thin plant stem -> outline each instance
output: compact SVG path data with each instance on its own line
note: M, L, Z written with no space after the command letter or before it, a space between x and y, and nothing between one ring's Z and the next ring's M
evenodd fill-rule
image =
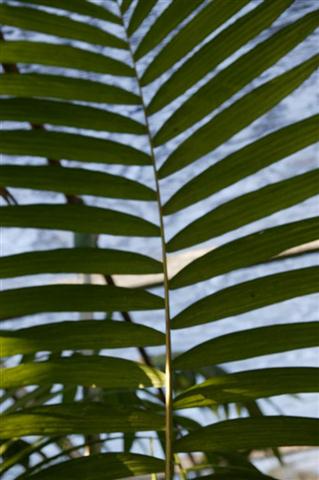
M172 405L173 389L172 366L172 354L171 339L170 316L169 282L164 220L160 188L156 164L155 154L152 141L151 131L146 110L142 88L140 82L136 64L127 33L124 21L123 15L121 15L122 23L131 57L136 78L144 116L153 168L156 190L156 195L159 217L163 268L164 280L165 321L166 340L165 344L166 348L165 357L165 458L165 476L166 480L172 480L174 473L174 460L172 447L173 445L173 410Z

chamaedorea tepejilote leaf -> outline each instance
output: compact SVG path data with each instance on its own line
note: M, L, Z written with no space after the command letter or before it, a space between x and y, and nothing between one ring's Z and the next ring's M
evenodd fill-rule
M282 181L277 183L271 184L257 190L250 192L223 204L199 218L183 229L168 242L168 251L174 251L189 247L208 240L243 226L301 202L316 195L318 191L319 168Z
M4 130L0 134L0 140L3 152L9 155L24 155L53 157L85 162L104 163L132 165L150 165L150 157L145 153L137 149L112 141L93 137L61 132L50 132L38 130L33 131L23 130L16 131Z
M111 249L75 248L70 249L59 249L29 252L8 256L4 256L0 258L0 278L6 278L44 273L75 273L79 272L92 274L96 273L108 275L117 274L154 274L162 272L162 266L160 262L150 257L136 253Z
M42 204L40 205L28 205L3 207L0 216L2 226L10 227L39 228L69 230L81 233L104 233L115 235L156 237L160 234L158 226L139 217L121 212L97 207L91 207L84 205Z
M170 300L166 252L194 246L306 200L316 194L317 174L314 170L296 176L294 171L261 189L242 195L197 219L167 243L163 215L175 213L313 144L317 139L317 117L310 117L272 133L231 154L189 181L162 206L160 180L211 152L266 113L308 79L317 66L317 58L302 55L292 71L284 67L282 74L251 90L199 128L173 151L168 143L165 147L168 156L159 173L156 147L187 130L250 84L259 84L259 77L314 31L318 13L309 13L291 22L289 16L295 2L288 0L254 2L247 0L184 1L176 0L163 7L156 1L113 0L104 5L85 0L18 0L12 5L0 7L0 18L4 25L0 56L5 74L0 78L0 119L11 122L30 122L27 126L6 125L0 136L2 152L11 156L9 164L0 167L0 195L13 205L20 188L61 193L68 203L32 204L4 207L1 212L3 227L40 228L86 234L132 237L140 243L139 254L130 252L130 244L109 250L108 237L98 240L105 249L61 248L25 253L15 249L0 261L3 279L19 277L19 287L1 292L1 319L15 327L15 317L48 312L68 320L67 312L80 312L80 321L66 321L36 325L38 317L26 319L31 327L0 332L6 363L5 373L6 389L2 405L10 404L3 418L6 438L38 434L48 457L24 471L21 478L117 478L160 472L169 480L174 479L173 448L175 434L192 433L176 442L176 451L216 451L235 451L234 455L206 455L215 478L240 478L239 466L261 476L242 455L242 450L313 443L313 420L263 417L255 399L290 392L316 392L313 370L300 368L251 371L216 377L217 364L316 345L317 325L313 322L268 326L229 334L212 339L178 356L172 365ZM195 303L172 319L173 328L187 327L232 316L314 292L317 279L315 267L288 271L252 280L219 291ZM317 220L302 220L236 239L212 251L182 270L170 283L174 289L272 259L285 251L316 239ZM173 368L182 371L176 384L178 395L174 405L198 406L215 402L238 402L247 406L247 413L257 418L221 423L203 429L195 420L177 415L173 421ZM65 456L102 451L114 448L112 432L120 432L115 441L124 440L124 451L134 448L137 432L150 430L165 453L165 463L155 458L115 454L96 455L65 463ZM112 275L155 274L164 271L164 299L141 288L117 288ZM22 276L44 273L102 274L108 285L45 284L40 277L32 277L32 288ZM153 323L153 311L165 307L166 333L133 323L129 312L143 312L148 323ZM136 347L147 365L113 357L104 349ZM161 360L151 358L144 347L166 344L165 392L161 388L164 379ZM168 122L151 116L188 90L186 99L180 108L173 105ZM129 206L129 213L108 209L108 198L153 202ZM6 469L43 451L33 443L17 456L6 459ZM144 237L158 237L162 244L162 263L149 258L151 246ZM159 213L159 226L144 219L140 209L153 209L156 201ZM15 156L45 157L49 166L36 166L39 158L16 163ZM90 312L108 313L105 320L90 320ZM81 199L82 195L103 197L103 209L91 198ZM184 391L197 383L204 366L206 383ZM196 455L194 469L204 473L201 457ZM83 162L83 170L71 163L65 169L65 160ZM74 432L85 438L73 446ZM281 14L286 12L286 24L280 28ZM50 450L50 445L59 445L56 457ZM152 189L151 168L154 172L156 191ZM159 88L155 96L151 89L153 80ZM197 391L204 392L204 399L193 398ZM153 454L153 446L147 443L147 452ZM126 322L114 321L118 313ZM20 366L17 362L17 355L24 355ZM99 171L89 164L100 163ZM215 67L223 69L213 77ZM228 470L217 470L222 463Z
M137 29L143 21L148 15L157 2L157 0L149 0L146 2L142 0L137 0L137 4L134 10L132 15L129 20L127 30L128 35L131 36Z
M256 89L242 97L205 124L182 143L169 156L159 171L160 178L163 178L179 170L215 149L238 132L249 125L255 120L263 115L291 93L303 83L318 68L319 56L314 56L285 73L256 88Z
M160 52L151 63L144 73L141 79L141 84L144 86L156 79L171 67L178 61L182 59L195 47L201 43L204 39L227 21L242 8L249 3L249 0L239 0L236 2L228 2L226 3L222 0L218 0L215 2L210 2L181 30L173 38Z
M81 320L75 324L71 321L47 324L11 331L0 330L0 334L2 349L2 353L4 357L19 354L27 354L42 351L59 352L65 350L100 350L104 348L111 349L138 346L142 347L147 346L161 345L165 343L165 338L164 334L149 327L137 324L125 324L119 321L108 320L107 322L102 322L98 320Z
M174 408L178 409L191 408L234 402L241 402L279 395L312 392L318 391L319 387L316 381L318 377L318 369L309 367L290 367L286 368L275 368L254 370L241 372L218 376L212 378L190 388L177 396L174 402Z
M66 4L64 0L18 0L19 3L30 5L34 5L45 6L56 9L77 13L81 15L89 16L95 19L99 19L110 22L116 23L120 23L120 18L115 15L112 11L107 8L111 5L106 4L102 6L96 3L89 2L85 0L69 0Z
M48 467L47 469L37 472L30 477L36 480L53 480L57 478L64 480L75 478L79 480L100 480L102 473L105 480L111 480L143 475L162 472L164 469L164 464L163 460L153 457L143 455L128 453L105 453L88 457L84 457Z
M145 134L146 130L145 126L128 117L98 108L94 108L86 106L60 101L53 101L41 99L8 98L0 100L0 116L1 120L14 121L26 121L38 125L47 122L53 125L66 126L77 128L82 128L100 131L105 131L106 128L109 132L127 133L138 135Z
M251 280L228 287L201 299L185 309L172 319L172 328L176 329L189 327L210 322L237 315L290 299L309 294L318 292L319 271L318 267L305 268L282 272Z
M185 0L175 0L175 1L167 5L167 7L161 15L156 20L146 33L139 44L137 49L134 54L135 59L139 59L145 55L160 44L162 40L176 28L179 24L182 21L192 12L204 2L201 0L195 0L185 3Z
M64 405L60 404L48 405L25 409L15 413L3 415L2 420L2 438L21 437L31 435L64 435L80 433L85 434L140 431L163 430L164 426L163 416L144 410L119 409L118 411L111 411L105 408L105 404L90 402L78 402Z
M72 168L57 168L53 169L48 166L30 166L0 165L0 177L5 184L10 187L25 188L40 190L60 192L65 194L76 195L91 195L112 198L118 198L145 201L156 201L156 196L155 191L145 185L121 176L114 175L86 169Z
M95 44L110 47L122 49L126 49L126 43L121 39L99 28L90 25L90 24L69 19L67 16L56 15L37 9L33 9L22 7L17 7L5 5L0 5L0 20L1 24L46 34Z
M319 446L318 434L319 420L310 418L283 416L264 416L264 417L229 420L221 422L201 428L196 431L175 442L175 452L204 451L219 451L223 449L233 450L244 449L263 449L272 447L305 445L312 446Z
M212 278L225 273L267 261L283 253L285 250L317 240L319 232L319 220L316 216L305 220L289 223L253 233L225 244L211 251L195 260L184 268L174 277L170 281L170 288L173 289L182 287Z
M193 54L163 85L159 90L152 101L147 113L151 114L169 103L195 84L202 78L213 70L217 65L230 56L249 41L257 36L261 31L270 26L275 19L293 2L290 0L280 0L275 3L267 0L222 31L219 35L203 45L201 49ZM227 16L229 13L230 2L223 2L223 7L211 2L211 10L224 8ZM164 143L160 134L155 137L157 144ZM236 2L232 8L240 7L240 2ZM256 73L254 78L260 73L256 66ZM206 102L207 108L210 102Z
M5 290L0 293L0 319L2 319L43 312L96 312L153 310L162 309L164 304L163 299L144 290L111 286L93 285L80 285L62 284L60 285L44 285L44 286Z
M56 66L63 68L80 70L105 74L134 77L134 70L126 64L110 57L70 46L68 45L58 45L41 42L15 41L8 42L0 41L0 63L13 64L17 62L34 65L35 64L39 65Z
M236 61L209 81L192 96L173 114L156 135L156 141L163 143L187 129L203 118L213 110L221 105L244 87L252 80L256 78L256 74L261 74L285 55L309 35L319 24L319 16L317 12L313 12L300 19L294 24L289 25L261 43ZM224 42L220 42L220 50L225 55ZM216 61L216 50L212 47L214 54L214 61ZM234 41L234 47L238 48L239 45ZM242 41L242 29L240 29L240 37ZM226 30L223 35L228 35ZM272 3L273 7L278 3ZM207 98L211 99L207 103Z
M22 386L33 385L63 384L70 385L81 385L89 387L92 384L98 387L117 389L135 389L149 387L160 387L164 385L164 374L160 371L154 368L129 360L114 357L96 356L81 356L49 360L45 362L33 362L23 363L15 367L5 368L2 372L2 388L17 388Z
M229 155L207 169L180 188L168 201L164 207L165 214L169 214L174 213L203 199L262 169L291 155L319 141L319 136L317 126L319 120L319 116L315 115L289 125L264 136Z
M87 102L134 105L138 105L140 100L138 96L122 88L100 82L73 77L65 77L49 74L26 74L8 73L0 77L0 95L20 97L43 97L68 100L75 100Z
M319 322L306 322L302 323L281 324L238 331L217 337L200 344L176 357L174 361L174 365L176 369L189 370L195 370L206 366L241 360L266 355L300 349L313 347L317 345L317 339L319 332Z

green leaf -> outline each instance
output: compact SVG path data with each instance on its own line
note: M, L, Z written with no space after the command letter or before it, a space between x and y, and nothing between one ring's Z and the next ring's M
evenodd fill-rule
M21 3L32 4L46 6L53 8L65 10L77 13L82 15L89 16L93 17L95 19L99 19L110 22L115 23L121 23L120 18L115 15L109 10L103 7L105 5L107 8L108 4L101 6L96 3L91 2L86 0L68 0L66 3L65 0L17 0Z
M149 274L162 273L162 264L158 261L152 258L136 253L111 249L81 248L67 248L61 249L28 252L9 256L2 256L0 259L0 278L7 278L25 275L31 275L43 273L63 273L114 274L127 274L131 275L140 274L144 275Z
M115 86L80 78L74 78L56 75L38 74L26 74L8 73L0 77L0 94L18 97L44 97L71 100L77 100L91 102L101 103L137 105L141 102L138 96L121 88Z
M206 198L211 195L256 172L318 141L319 135L317 126L319 121L319 115L314 115L275 131L238 150L219 161L188 182L173 195L164 206L164 213L168 215L173 213Z
M213 71L215 67L230 56L272 24L289 6L293 2L290 0L278 0L274 2L268 0L263 2L257 7L222 31L218 36L210 40L188 59L161 87L156 94L148 109L149 114L154 113L178 97L195 84L207 74ZM161 134L155 136L155 141L159 144L163 142ZM253 64L255 72L254 78L260 73ZM210 96L206 98L207 109L210 104L209 100ZM229 2L224 2L224 8L229 6Z
M155 310L163 308L163 299L148 292L141 289L123 288L113 286L60 284L62 285L49 285L5 290L0 293L0 319L5 319L8 317L14 317L47 312L97 312L145 310Z
M0 331L0 339L3 357L19 354L28 354L40 351L60 352L64 350L94 350L120 348L152 346L165 344L165 334L144 325L125 323L118 321L81 320L83 321L68 321L35 326L12 331Z
M202 383L186 390L177 397L174 402L174 408L178 409L202 407L217 404L221 404L233 402L245 402L262 398L286 394L310 393L319 391L318 378L319 368L303 367L291 367L289 368L273 368L247 371L213 377Z
M27 408L16 413L8 414L2 416L2 438L20 437L30 435L43 435L47 436L77 434L91 434L119 432L126 432L160 430L164 429L164 422L162 417L153 413L141 410L120 410L108 409L105 404L91 403L81 403L49 405Z
M145 153L139 150L124 144L91 136L82 135L70 133L39 130L2 130L0 133L0 148L2 153L9 155L22 155L44 157L63 159L86 162L119 164L130 165L151 165L150 157Z
M183 370L195 370L206 366L235 361L294 350L297 349L308 348L317 346L319 330L319 322L306 322L304 323L297 323L267 326L235 332L214 338L196 346L177 357L174 361L175 368Z
M209 2L187 25L182 28L160 52L151 63L143 75L140 84L145 85L151 82L157 78L181 59L209 35L224 23L249 2L249 0L236 0L236 2L220 0L214 0L214 2Z
M184 328L206 323L237 315L297 297L314 293L318 291L319 279L319 267L308 267L266 276L261 278L251 280L218 291L196 302L184 310L172 319L172 329Z
M319 55L316 55L292 69L260 86L244 96L210 120L181 144L177 148L168 158L159 171L160 178L163 178L179 170L210 152L257 119L275 106L297 88L315 71L318 66Z
M226 101L256 78L304 40L319 24L318 11L311 13L282 29L241 57L209 81L177 109L156 135L156 141L163 144L193 125ZM240 42L233 42L228 38L226 43L227 31L223 32L224 40L220 42L220 54L225 56L225 44L232 48L238 48L243 41L242 28L240 28L239 35ZM217 61L216 49L212 47L210 50L214 51L213 62ZM276 2L272 4L272 8L278 6ZM164 88L170 89L167 82ZM249 29L253 25L249 20ZM189 79L189 74L182 78ZM267 4L262 3L260 9ZM252 35L256 32L251 31Z
M314 217L308 219L274 227L251 234L247 236L236 239L213 250L195 260L178 273L170 282L170 288L172 289L184 287L238 269L246 267L269 260L289 249L318 239L319 235L319 217Z
M128 117L105 110L71 103L37 99L17 98L9 98L5 99L0 99L0 119L11 121L22 121L40 125L45 123L55 125L61 125L101 131L128 133L139 135L145 134L146 130L144 125Z
M23 386L34 385L63 384L68 385L82 385L88 387L93 385L97 387L120 389L132 389L150 387L161 387L164 383L164 374L160 371L143 364L120 358L97 356L87 356L80 355L75 357L57 359L44 362L31 362L21 364L15 367L2 369L2 388L18 388Z
M123 14L125 14L130 7L134 0L122 0L121 5L120 7Z
M69 480L72 478L79 480L111 480L160 472L164 471L164 461L157 458L143 455L125 453L105 453L74 459L51 466L29 477L35 480L55 480L58 478L61 480Z
M251 449L263 449L271 447L292 446L319 446L318 430L319 426L319 420L313 418L309 418L284 416L266 416L264 417L248 418L224 421L198 429L198 431L192 433L175 442L175 452L205 451L238 450Z
M19 63L45 65L61 67L113 75L126 76L134 77L134 70L126 64L107 56L66 45L52 44L48 43L24 41L2 41L0 44L0 59L1 63L14 64Z
M137 29L145 19L148 15L149 13L156 4L158 0L147 0L146 2L143 0L137 0L138 2L129 21L129 22L127 30L128 35L131 36Z
M53 191L71 195L92 195L111 198L117 198L150 201L155 201L155 192L151 189L144 185L129 179L123 177L86 169L74 168L57 168L54 166L32 166L2 165L0 168L0 176L2 185L18 188L24 188Z
M57 15L40 10L21 7L16 7L5 5L0 5L0 23L6 25L35 32L81 41L88 43L98 44L104 46L125 49L127 44L121 39L100 29L85 23L72 20L65 16Z
M204 215L187 226L168 242L168 251L170 252L182 249L213 238L226 233L282 210L288 208L316 195L318 191L319 169L305 173L267 186L246 194L222 204L214 210Z
M186 19L188 15L196 9L204 0L193 0L190 2L186 2L183 0L174 0L174 2L170 3L152 25L142 39L134 55L137 61L138 60L154 48L159 45L161 41L179 25L179 23Z
M88 233L133 236L144 236L151 237L158 236L159 232L159 228L155 225L139 217L117 211L77 204L39 204L37 205L9 206L1 208L0 213L1 226L6 227L35 228L40 228L71 231L82 233Z

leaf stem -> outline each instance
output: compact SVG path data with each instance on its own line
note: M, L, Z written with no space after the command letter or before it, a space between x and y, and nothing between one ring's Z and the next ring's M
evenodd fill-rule
M146 110L142 88L140 82L136 64L124 21L123 15L121 14L122 23L131 57L136 78L144 116L153 167L156 190L156 196L159 215L163 269L164 279L165 322L166 341L165 344L166 348L165 357L165 458L165 479L169 480L173 479L174 471L173 440L173 410L172 406L173 388L172 355L171 339L170 316L169 282L167 256L163 210L162 205L160 188L156 165L155 155L149 122Z

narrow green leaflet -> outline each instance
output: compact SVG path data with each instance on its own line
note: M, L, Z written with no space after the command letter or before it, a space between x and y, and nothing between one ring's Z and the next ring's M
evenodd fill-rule
M153 457L142 455L127 453L105 453L74 459L51 466L37 473L33 474L31 478L35 480L68 480L75 478L78 480L111 480L162 472L164 469L164 464L163 460Z
M127 44L121 39L113 35L91 25L69 19L66 16L56 15L39 10L21 7L16 7L5 5L0 5L0 24L7 25L35 32L77 40L109 47L125 49Z
M165 334L144 325L126 323L118 321L81 320L74 323L74 321L68 321L30 327L12 331L0 331L1 352L4 357L19 354L28 354L42 351L59 352L65 350L95 350L119 348L152 346L165 344Z
M129 21L129 22L127 30L128 35L131 36L138 28L144 20L148 15L149 13L156 4L158 0L147 0L146 2L143 0L137 0L138 2Z
M250 235L236 239L213 250L195 260L178 273L170 282L170 289L183 287L241 268L247 267L252 265L266 261L289 249L319 239L319 217L314 217L308 219L274 227L254 233Z
M120 7L123 14L125 14L127 12L134 0L122 0L121 5Z
M81 49L65 45L25 41L0 42L0 63L14 64L18 63L46 65L75 69L86 71L113 75L126 76L134 76L133 69L124 63L107 56Z
M290 367L288 368L273 368L248 371L213 377L202 383L186 390L175 399L174 404L174 408L178 409L202 407L233 402L245 402L262 398L286 394L308 393L317 392L319 389L318 381L319 369L311 367Z
M251 192L225 203L196 220L186 227L168 242L168 251L172 252L178 250L203 242L258 220L279 211L290 207L318 194L319 168L305 173L262 188L258 190Z
M0 165L0 172L1 184L17 188L25 188L61 192L65 194L76 195L92 195L111 198L131 199L136 200L151 201L155 201L155 192L151 189L144 185L129 179L123 177L86 169L74 168L57 168L54 166L34 166Z
M241 57L236 61L209 81L184 103L173 114L156 135L156 141L160 143L164 143L193 125L234 95L258 76L273 65L285 55L304 40L319 24L319 11L311 13L282 29L272 36ZM221 42L220 47L221 53L225 54L225 42ZM216 50L212 47L214 54L213 59L216 60ZM229 44L238 47L238 42L233 43ZM242 41L242 31L240 28L240 38ZM273 7L277 4L273 2Z
M319 446L319 440L318 432L319 426L319 420L314 418L282 416L265 416L260 417L229 420L203 427L175 442L175 452L182 452L200 451L211 452L224 450L243 450L271 448L285 446Z
M187 25L182 28L160 52L151 63L143 75L141 81L141 85L146 85L157 78L181 59L209 35L229 19L243 7L249 3L249 0L236 0L236 2L220 0L214 0L213 2L209 2L207 6L192 19Z
M103 7L108 7L108 3L104 3L102 7L96 2L92 2L85 0L68 0L66 3L65 0L17 0L21 3L32 4L50 7L69 11L77 13L83 15L90 16L96 19L100 19L106 21L114 23L120 23L120 19L109 10Z
M70 133L39 130L2 130L0 133L0 151L5 154L12 155L20 155L54 158L86 162L119 164L132 165L151 165L150 157L146 153L121 143L89 136Z
M304 323L295 323L269 326L240 331L217 337L200 344L178 356L174 361L175 368L183 370L190 370L217 364L236 361L271 354L305 348L315 347L318 343L319 327L319 322L306 322Z
M0 94L5 95L19 97L44 97L68 100L76 100L99 103L138 105L140 101L139 97L132 93L121 88L99 82L78 78L65 77L57 75L37 74L19 74L13 73L0 76Z
M3 319L39 313L50 312L95 312L156 310L163 308L163 299L148 292L141 289L123 288L113 286L60 284L62 285L50 285L4 290L0 294L0 319Z
M285 11L292 2L291 0L278 0L274 2L266 0L257 7L222 31L219 35L208 42L199 50L190 57L161 87L156 94L148 109L149 114L154 113L165 106L195 84L207 74L213 71L216 66L235 52L273 23L283 11ZM163 142L161 134L155 137L155 141L159 144ZM260 73L256 67L249 65L255 72L254 79ZM208 99L211 96L205 98L205 104L210 105ZM224 8L229 6L229 2L224 2ZM197 113L195 109L195 122ZM201 106L203 102L200 98Z
M119 432L126 432L160 430L164 428L163 418L159 415L149 412L141 410L118 410L110 409L105 405L92 402L88 403L81 403L50 405L28 408L12 414L2 415L2 431L1 435L4 439L8 438L19 437L30 435L61 436L71 434L91 434Z
M40 228L60 230L73 231L80 233L89 233L131 236L159 236L159 227L139 217L117 211L77 204L33 204L35 205L11 206L3 207L0 211L0 223L3 227Z
M310 267L306 268L293 270L267 276L242 283L223 289L196 302L174 317L172 321L172 329L184 328L206 323L237 315L293 298L318 292L319 278L319 267Z
M302 120L277 130L236 151L213 165L188 182L173 195L164 206L164 213L169 214L174 213L205 198L250 175L318 141L319 141L319 134L318 129L319 115L315 115Z
M56 359L43 362L30 362L21 364L15 367L2 369L2 388L19 388L23 386L34 385L63 384L75 386L78 385L88 386L95 385L96 387L120 389L132 389L150 387L159 387L163 386L164 380L164 374L158 370L137 362L120 358L97 356L88 356L78 355L73 357Z
M317 69L319 62L319 55L316 55L296 67L255 89L241 98L209 121L181 144L168 158L159 171L160 178L163 178L179 170L210 152L274 107L282 100L297 88Z
M109 132L129 133L139 135L145 134L145 126L128 117L111 112L103 109L80 105L67 102L46 100L33 98L7 98L5 99L0 99L0 119L11 121L23 121L39 125L46 123L46 124L66 126Z
M136 253L111 249L104 249L86 248L70 248L28 252L9 256L2 256L0 259L0 278L7 278L25 275L31 275L43 273L85 273L92 274L96 273L103 274L128 274L132 275L137 274L149 274L162 273L162 264L158 261L152 258Z
M185 0L173 0L156 20L142 39L134 55L137 60L142 57L158 45L170 33L179 25L179 23L186 19L188 15L198 7L204 0L193 0L190 2L185 2Z

